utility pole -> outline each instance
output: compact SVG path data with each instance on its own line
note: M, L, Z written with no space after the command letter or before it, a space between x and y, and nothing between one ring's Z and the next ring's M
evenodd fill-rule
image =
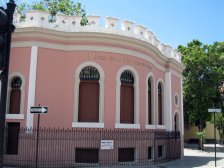
M10 0L7 4L7 8L5 9L2 7L0 7L0 73L1 87L0 108L0 168L3 168L4 148L4 137L5 125L6 107L7 93L8 79L9 65L10 57L11 39L11 35L13 31L14 33L15 27L13 24L13 15L15 11L16 5L14 1L15 0Z

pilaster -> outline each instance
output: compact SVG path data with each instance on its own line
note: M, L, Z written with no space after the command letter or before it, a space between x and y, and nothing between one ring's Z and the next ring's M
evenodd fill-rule
M31 56L30 65L29 78L28 91L28 95L27 110L27 114L26 127L28 128L32 128L33 126L34 115L30 113L30 107L35 105L35 99L36 83L36 79L37 63L38 51L38 47L36 46L32 46L31 49Z
M165 107L164 111L165 115L165 124L168 131L171 131L172 129L172 87L171 72L169 71L165 73Z

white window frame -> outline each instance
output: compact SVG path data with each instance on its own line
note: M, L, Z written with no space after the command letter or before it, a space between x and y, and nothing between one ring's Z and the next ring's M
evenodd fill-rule
M145 90L146 96L146 104L145 102L146 106L146 111L145 116L146 114L146 120L145 129L156 129L155 120L156 115L155 114L155 94L154 94L155 92L154 77L153 73L150 72L150 74L149 72L146 78L146 90L145 88L146 92ZM151 106L152 110L152 124L149 125L148 122L148 82L149 78L151 81L151 85L152 89L151 92L152 108Z
M105 74L103 68L97 63L92 61L88 61L81 64L77 67L75 72L74 91L74 105L73 118L72 127L85 128L104 128L104 88ZM99 83L100 87L99 100L99 122L78 122L78 118L79 94L80 76L79 76L82 69L88 66L91 66L96 68L98 71L100 75Z
M173 101L174 99L174 104L177 109L179 107L179 103L180 99L178 93L174 93L174 97ZM177 103L176 105L175 98L177 95Z
M157 123L157 129L166 129L165 120L166 122L165 113L165 109L164 111L165 105L165 84L163 80L162 79L158 79L156 87L156 106L157 118L156 116L157 120L156 119ZM159 117L158 112L158 87L159 83L161 83L162 89L162 125L159 125L159 120L158 115Z
M139 108L139 79L137 71L132 67L128 65L124 65L126 66L121 67L117 73L116 78L116 119L115 128L133 129L140 129L139 117L140 113ZM121 83L120 79L121 75L125 70L129 71L133 74L134 80L134 85L133 83L134 89L134 124L126 124L120 123L120 93Z
M19 72L14 72L9 75L8 85L7 94L6 112L6 119L11 119L20 120L24 119L24 112L25 90L25 86L26 82L25 78L23 74ZM10 101L10 97L12 89L11 84L12 80L17 76L20 77L22 81L22 84L20 88L21 92L20 107L20 113L18 114L9 114Z
M174 112L173 121L173 129L175 132L175 118L177 115L177 131L180 131L180 121L179 112L177 111Z

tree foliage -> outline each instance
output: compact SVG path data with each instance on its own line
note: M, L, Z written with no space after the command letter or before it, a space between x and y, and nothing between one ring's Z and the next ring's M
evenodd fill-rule
M220 137L220 141L221 139L223 142L224 138L224 113L223 112L221 113L217 113L216 116L216 127L218 131ZM212 123L214 123L214 117L212 117Z
M201 42L197 40L193 40L193 41L187 44L187 46L179 46L178 48L179 52L183 55L182 61L186 68L183 73L184 78L183 79L184 106L185 120L186 123L195 124L198 128L200 132L206 127L205 122L211 120L211 114L208 113L208 109L214 107L220 106L220 94L218 91L218 87L223 79L224 81L224 42L216 42L211 45L205 45L201 43Z
M25 17L26 12L30 10L37 10L46 11L50 13L50 21L54 22L55 20L56 22L56 14L60 14L72 15L81 16L82 18L80 24L83 26L88 24L88 21L85 10L82 6L82 4L78 2L76 3L75 3L71 0L38 0L40 1L35 1L31 4L26 4L28 3L23 2L18 5L17 6L17 10L21 15Z

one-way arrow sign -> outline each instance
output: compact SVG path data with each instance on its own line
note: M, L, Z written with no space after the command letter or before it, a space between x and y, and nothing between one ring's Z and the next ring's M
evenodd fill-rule
M219 112L220 114L221 110L222 109L208 109L208 112Z
M47 113L48 111L48 107L44 106L38 106L34 107L31 107L30 109L30 113L38 113L36 114Z

